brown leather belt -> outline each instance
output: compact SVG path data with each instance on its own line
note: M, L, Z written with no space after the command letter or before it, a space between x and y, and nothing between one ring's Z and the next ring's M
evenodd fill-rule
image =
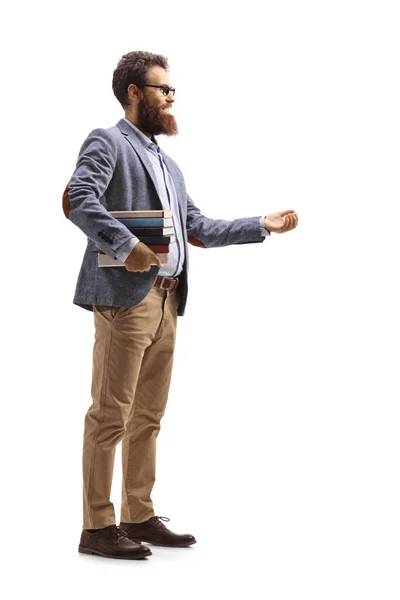
M156 280L154 284L155 286L163 289L172 290L176 288L178 286L179 282L179 277L175 278L161 277L163 276L157 276Z

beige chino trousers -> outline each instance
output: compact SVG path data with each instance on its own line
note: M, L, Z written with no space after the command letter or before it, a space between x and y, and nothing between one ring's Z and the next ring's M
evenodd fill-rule
M160 422L166 407L171 377L176 336L177 312L179 301L179 286L173 290L166 290L154 286L146 297L137 306L126 308L94 305L95 340L93 349L92 394L93 402L85 416L83 450L83 528L102 528L116 523L114 507L110 499L116 446L122 440L122 485L121 522L143 522L155 515L150 495L155 481L156 453L156 439L160 429Z

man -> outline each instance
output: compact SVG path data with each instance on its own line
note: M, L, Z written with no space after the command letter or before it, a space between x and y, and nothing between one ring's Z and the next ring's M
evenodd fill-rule
M62 198L65 215L89 237L76 287L74 303L94 312L95 338L93 357L92 390L93 402L85 417L83 453L83 529L78 551L116 558L142 558L152 553L142 542L165 546L189 546L197 541L192 535L172 533L154 513L151 494L155 479L156 440L167 401L173 362L177 316L183 316L187 298L189 261L188 242L204 248L261 242L272 232L281 233L294 229L299 221L295 211L289 210L271 215L236 219L229 221L205 217L187 194L183 176L176 163L161 150L154 135L177 135L176 118L169 112L175 100L165 57L147 52L130 52L121 58L113 75L113 90L126 115L113 128L92 130L81 148L75 170ZM155 253L108 212L115 210L141 210L172 209L175 241L170 244L169 264L163 265ZM114 509L110 497L116 445L122 440L122 461L123 477L120 527L116 526ZM99 268L97 264L98 249L125 262L125 268Z

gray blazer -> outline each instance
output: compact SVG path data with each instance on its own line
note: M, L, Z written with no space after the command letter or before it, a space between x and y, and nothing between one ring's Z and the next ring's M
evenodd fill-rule
M152 288L160 268L154 265L148 272L130 272L123 267L115 268L99 268L97 262L98 249L113 257L117 249L130 238L135 237L124 225L108 214L108 211L125 210L147 210L163 208L158 194L152 166L134 129L122 119L113 127L105 129L99 128L92 131L85 140L80 150L75 170L63 194L63 209L66 216L87 235L88 240L77 282L73 303L88 310L93 310L92 304L126 307L134 306L142 301ZM176 187L181 220L187 226L183 232L185 256L183 269L179 276L180 303L178 309L178 316L183 316L187 299L189 262L188 243L205 248L220 247L235 244L261 242L265 240L260 231L260 216L235 219L231 221L208 218L195 205L187 193L184 178L177 164L161 150L163 159Z

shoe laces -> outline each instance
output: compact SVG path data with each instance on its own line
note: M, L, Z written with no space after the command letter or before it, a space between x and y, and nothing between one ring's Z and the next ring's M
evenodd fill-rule
M161 521L169 522L170 520L169 518L160 516L153 516L149 521L149 523L154 525L158 528L164 530L166 529L166 527Z
M116 544L118 544L121 538L127 537L127 532L118 526L114 525L115 526L110 526L109 529L110 536Z

